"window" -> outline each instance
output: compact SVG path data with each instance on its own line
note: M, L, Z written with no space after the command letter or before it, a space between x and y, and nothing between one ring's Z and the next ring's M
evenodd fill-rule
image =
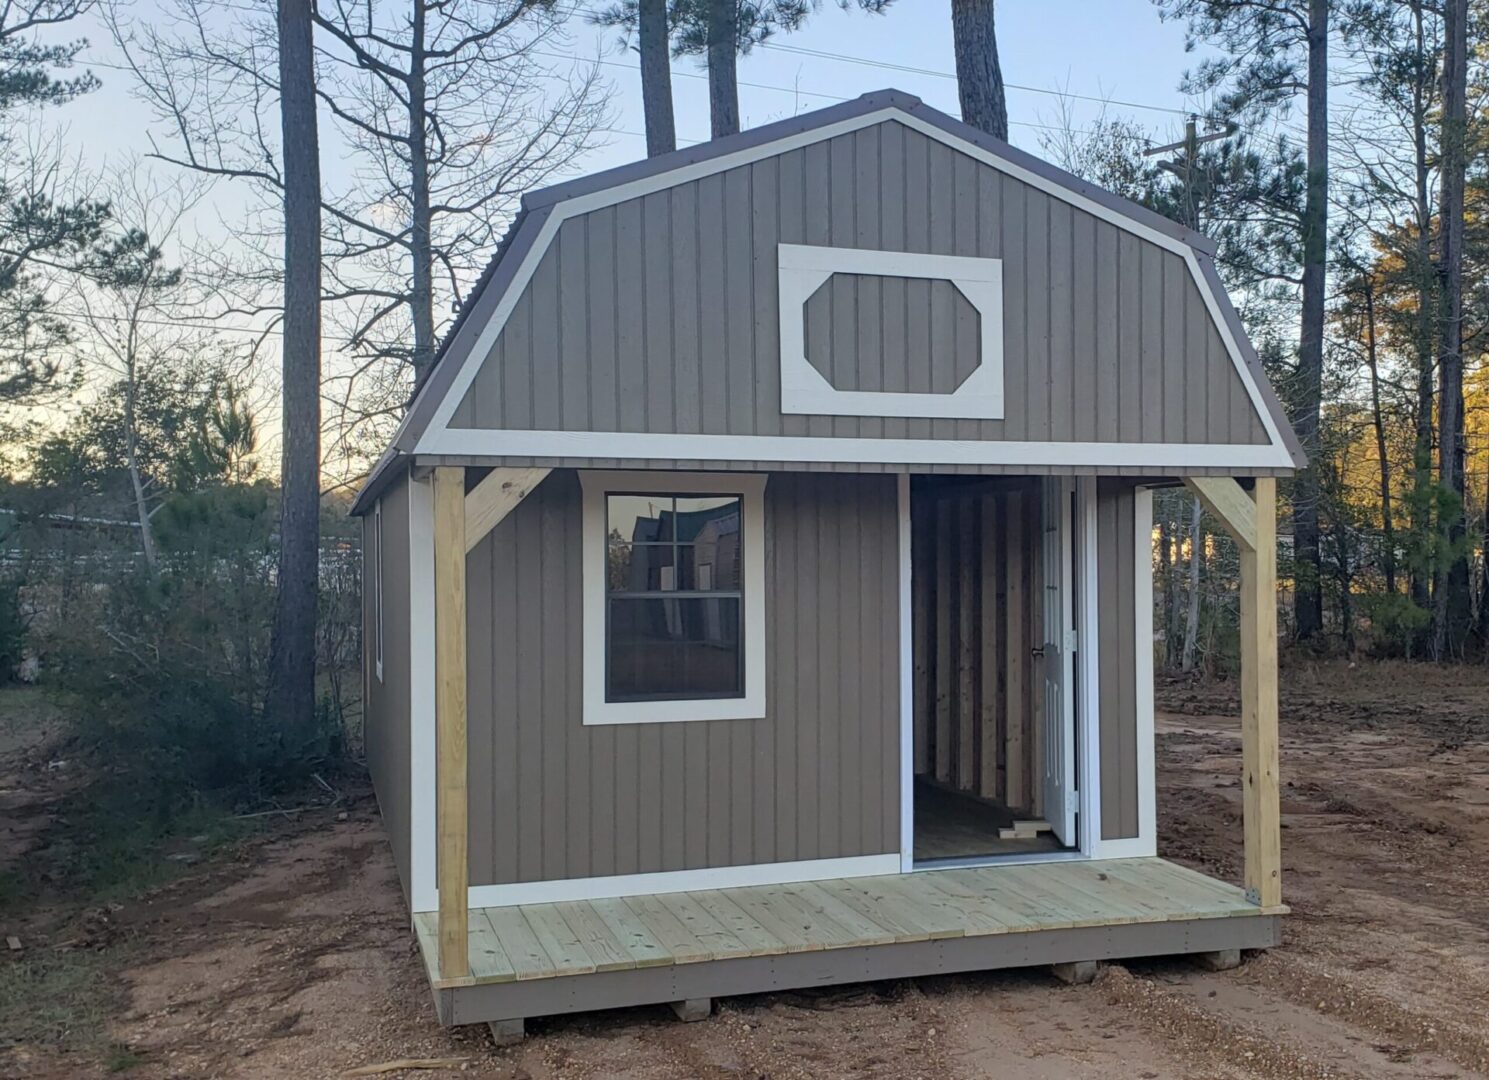
M659 472L584 472L585 723L630 723L760 717L764 715L763 477Z
M384 655L383 549L383 524L381 499L375 504L374 519L374 578L373 582L375 655L375 670L379 683L383 681Z

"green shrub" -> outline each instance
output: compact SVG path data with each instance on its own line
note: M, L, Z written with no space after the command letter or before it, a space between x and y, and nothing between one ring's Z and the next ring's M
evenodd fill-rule
M0 686L12 680L23 658L27 623L22 610L21 599L21 580L18 576L0 577Z
M139 562L130 564L99 589L96 616L59 630L53 645L58 682L73 695L78 707L77 735L84 753L100 768L93 798L111 812L163 827L174 817L206 803L227 807L247 807L307 783L311 773L333 769L343 749L339 719L330 708L320 707L308 723L294 726L262 709L274 600L272 506L267 489L257 486L225 487L173 497L157 516L160 562L154 573Z

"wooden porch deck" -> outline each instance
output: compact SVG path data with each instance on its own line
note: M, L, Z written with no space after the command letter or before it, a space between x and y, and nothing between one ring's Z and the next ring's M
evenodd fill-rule
M782 988L975 969L1259 947L1275 944L1280 908L1260 909L1235 887L1161 859L1145 858L920 871L908 874L471 910L468 976L442 980L437 974L437 916L430 912L414 917L441 1020L465 1023Z

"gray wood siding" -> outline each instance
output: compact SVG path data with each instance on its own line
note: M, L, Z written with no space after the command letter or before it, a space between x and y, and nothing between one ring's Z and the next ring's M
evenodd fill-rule
M1152 648L1151 642L1136 642L1134 636L1135 604L1135 504L1132 484L1118 480L1098 480L1097 511L1098 547L1099 699L1102 839L1134 838L1139 831L1138 810L1136 671L1136 648Z
M874 854L898 851L897 504L894 478L773 474L766 487L767 713L763 720L584 727L582 723L580 489L574 472L556 471L472 552L468 561L470 856L472 885L562 879Z
M366 758L406 899L410 889L410 718L409 489L406 472L381 495L384 551L377 551L374 513L363 516L363 636L366 695L364 710L364 737ZM383 678L379 680L376 673L376 594L373 588L378 558L382 560L383 605Z
M1003 440L1264 443L1264 431L1183 259L896 122L888 122L566 220L451 420L454 427L554 430ZM993 421L783 415L780 410L776 246L778 242L1001 258L1004 262L1005 419ZM885 386L929 391L931 374L922 343L941 356L960 324L950 300L885 289L879 303L859 302L853 314L832 310L834 366L882 372Z
M839 273L831 277L804 304L804 348L806 360L836 389L850 391L949 394L955 391L980 364L980 315L966 298L950 281ZM905 313L912 310L931 313L929 318L915 320L915 329L925 337L911 340ZM894 357L921 356L925 362L913 366L894 362Z

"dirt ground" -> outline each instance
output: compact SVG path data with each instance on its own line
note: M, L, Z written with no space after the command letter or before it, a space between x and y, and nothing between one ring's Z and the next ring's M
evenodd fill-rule
M1286 670L1283 739L1286 944L1227 973L1209 973L1178 959L1109 965L1094 985L1067 988L1039 970L929 979L722 1000L705 1023L681 1024L662 1006L532 1022L524 1044L497 1050L484 1029L441 1030L434 1017L374 806L365 792L340 808L310 813L146 898L111 911L34 912L17 924L31 950L55 941L129 958L109 969L117 995L109 1035L137 1077L327 1077L397 1058L447 1058L448 1068L394 1076L705 1078L933 1077L1032 1080L1096 1077L1489 1077L1489 671L1330 665ZM1160 846L1164 855L1235 881L1240 868L1239 747L1234 688L1173 683L1159 689ZM0 1076L83 1077L105 1074L105 1060L40 1044L10 1045L0 1031ZM0 800L17 793L16 749L8 774L0 747Z

